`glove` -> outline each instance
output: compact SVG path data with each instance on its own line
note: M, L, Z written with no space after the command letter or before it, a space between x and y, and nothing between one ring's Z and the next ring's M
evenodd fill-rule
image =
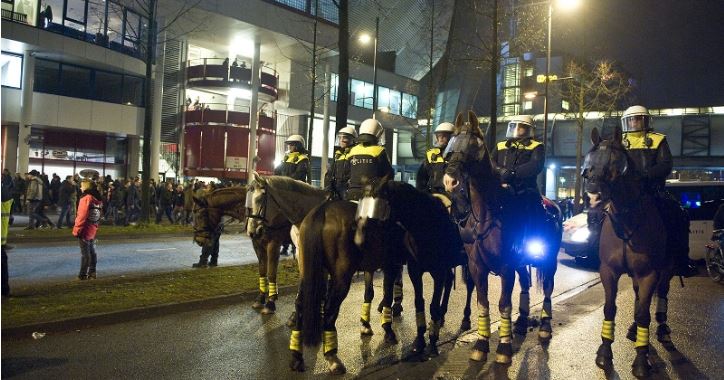
M515 172L504 168L500 170L500 177L502 181L507 183L512 181L515 177Z

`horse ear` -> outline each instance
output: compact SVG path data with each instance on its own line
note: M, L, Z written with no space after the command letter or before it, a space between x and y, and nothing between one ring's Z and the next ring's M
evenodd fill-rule
M473 127L473 129L477 129L479 128L479 124L478 119L475 113L471 110L469 110L468 113L468 120Z
M601 142L601 137L597 127L594 127L591 132L591 141L594 146L597 145Z
M455 126L458 128L462 127L463 123L464 124L462 112L457 114L455 121Z

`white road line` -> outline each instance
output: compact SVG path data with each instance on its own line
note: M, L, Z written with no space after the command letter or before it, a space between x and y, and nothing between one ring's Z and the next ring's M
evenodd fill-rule
M141 249L135 251L137 252L147 252L162 251L177 250L177 248L159 248L155 249Z

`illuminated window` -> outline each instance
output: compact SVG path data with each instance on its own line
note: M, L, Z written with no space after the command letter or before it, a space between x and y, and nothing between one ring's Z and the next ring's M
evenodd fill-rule
M531 100L524 101L523 106L523 107L525 110L529 110L532 109L533 105L533 104L532 100Z
M1 70L1 82L3 87L21 88L22 72L22 56L5 53L3 52L0 60Z
M564 100L562 100L561 106L563 110L570 110L570 103L568 101Z
M526 77L530 77L534 75L533 74L534 72L533 67L527 67L525 70L525 75Z

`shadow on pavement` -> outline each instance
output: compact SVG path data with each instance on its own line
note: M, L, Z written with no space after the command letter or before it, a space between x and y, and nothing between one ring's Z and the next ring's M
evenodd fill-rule
M36 370L53 367L60 367L66 364L68 361L67 359L55 358L27 357L19 357L15 358L3 358L2 363L2 378L9 378L27 373Z
M664 354L666 360L668 360L674 373L681 379L705 379L709 377L700 371L684 354L679 351L673 343L665 343L661 342L666 351ZM651 353L657 357L661 358L657 351L652 348ZM662 363L665 367L665 363Z
M564 259L559 259L559 264L564 265L571 268L578 269L583 271L592 272L598 272L598 266L593 264L582 264L573 259L562 258Z

